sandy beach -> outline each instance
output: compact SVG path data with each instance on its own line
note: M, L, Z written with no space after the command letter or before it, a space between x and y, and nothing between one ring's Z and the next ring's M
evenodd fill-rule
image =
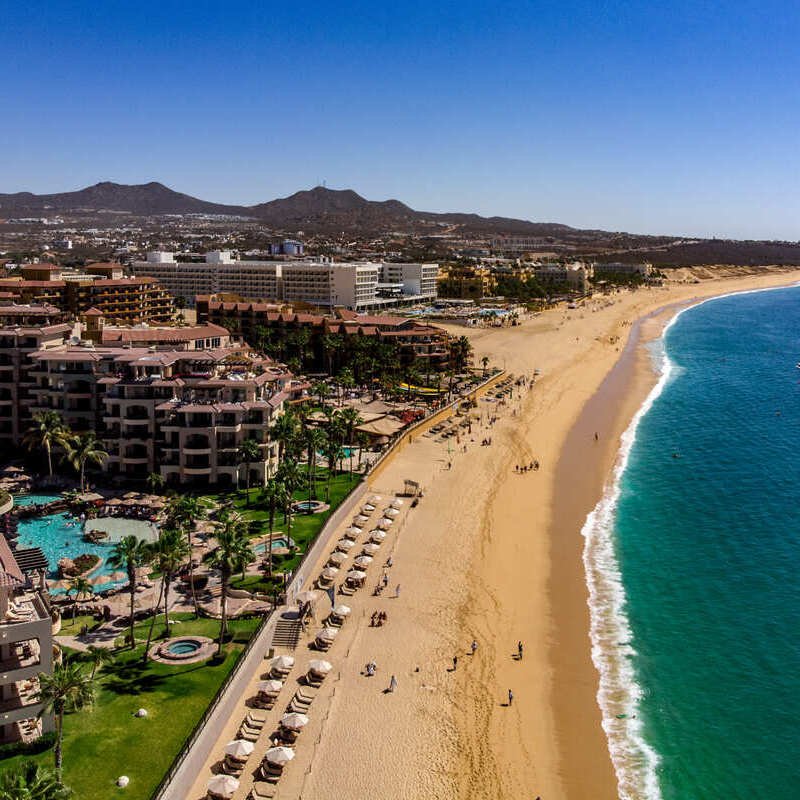
M416 435L371 479L369 492L388 498L410 477L422 483L426 495L416 509L405 507L369 569L366 587L344 601L354 610L326 657L334 666L309 711L311 721L298 740L295 756L278 784L276 797L324 800L336 796L363 798L524 798L548 800L617 797L616 781L596 699L598 677L590 656L587 593L583 571L581 526L601 496L616 457L620 435L656 379L644 343L657 336L674 311L696 300L723 293L797 282L800 272L778 271L599 296L579 309L546 311L517 327L471 331L453 326L452 333L470 335L478 364L483 355L516 376L542 371L531 389L517 388L504 406L480 399L472 432L446 444L429 435ZM314 654L305 635L293 652L300 672ZM389 589L377 598L371 592L390 554ZM201 798L209 771L199 774L190 798ZM373 611L386 611L387 623L377 629L369 625ZM220 735L220 750L235 733L238 717ZM541 468L518 474L514 467L535 461ZM245 797L252 780L248 773L236 798ZM378 666L374 678L362 674L369 660ZM397 690L385 693L391 675L397 678ZM515 658L518 640L524 642L524 658ZM323 567L321 562L308 570L311 578Z

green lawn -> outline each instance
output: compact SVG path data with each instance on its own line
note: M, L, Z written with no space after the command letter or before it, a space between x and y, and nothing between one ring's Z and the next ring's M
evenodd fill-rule
M65 720L64 765L65 783L74 789L76 800L103 800L118 796L133 800L148 800L221 684L240 656L244 646L257 627L259 619L229 621L233 640L227 644L227 655L221 663L210 661L192 665L175 666L150 662L144 668L141 663L142 645L134 651L119 651L115 662L101 669L96 676L97 699L93 708L68 715ZM219 625L217 621L205 619L194 620L190 614L175 614L182 623L174 627L174 634L194 634L216 637ZM16 769L26 757L17 756L0 761L0 771ZM52 768L52 750L32 757ZM130 785L124 790L115 786L116 779L123 774L130 778ZM137 638L146 638L148 622L137 625ZM137 718L132 715L140 707L148 710L147 718ZM163 626L156 625L156 636Z
M294 570L309 547L313 542L329 517L350 493L361 482L361 476L357 474L351 475L347 472L336 473L331 478L328 490L327 469L318 469L317 474L316 498L329 503L330 509L326 512L318 514L293 514L290 534L298 549L294 555L274 558L274 570L280 572ZM253 488L250 492L250 505L246 505L246 493L242 491L235 495L234 507L248 519L258 524L256 528L259 536L268 534L269 511L259 498L260 490ZM286 533L287 527L282 514L276 513L274 534ZM310 490L306 488L296 492L294 496L296 501L310 499ZM206 495L216 500L230 499L231 495ZM263 584L258 590L262 591L269 590ZM246 588L256 588L249 584Z

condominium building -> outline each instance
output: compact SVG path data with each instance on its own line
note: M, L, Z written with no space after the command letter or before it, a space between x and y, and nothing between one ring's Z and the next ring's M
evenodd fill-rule
M593 273L591 266L580 262L562 263L537 264L530 268L538 283L547 288L561 288L584 292L588 289L589 279Z
M629 263L613 262L605 263L597 262L592 265L594 273L596 277L631 276L640 276L644 278L649 278L653 271L652 264L648 263Z
M52 714L43 714L43 705L38 698L39 674L52 672L54 652L53 633L59 622L54 623L40 575L30 574L23 571L5 537L0 533L0 743L29 742L54 729ZM0 506L0 513L7 513L13 504L7 496Z
M173 253L149 252L147 261L134 263L136 274L154 277L175 295L182 297L191 305L197 295L230 294L244 299L281 301L289 303L303 303L322 308L344 307L354 310L376 310L393 305L435 298L438 264L383 264L368 262L333 262L328 259L283 261L279 262L234 260L228 251L207 252L204 262L177 262ZM381 283L397 288L395 293L381 292Z
M103 312L107 319L128 324L138 322L169 322L173 315L173 302L171 296L155 279L148 277L125 277L120 264L91 264L82 271L68 270L49 264L23 265L21 278L0 278L0 293L24 304L37 304L48 303L76 317L93 306Z

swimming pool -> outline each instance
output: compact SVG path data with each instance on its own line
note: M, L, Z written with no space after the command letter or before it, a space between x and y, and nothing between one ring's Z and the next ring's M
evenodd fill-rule
M114 544L130 534L136 536L140 539L151 542L157 540L158 532L156 526L150 522L139 520L114 517L102 517L97 519L87 520L84 526L85 531L105 531L109 536L105 541Z
M126 535L135 535L140 538L153 541L157 534L155 526L145 521L105 518L91 520L88 524L101 529L109 528L109 539L99 543L84 541L82 524L69 514L61 513L34 518L20 519L18 523L18 544L19 548L40 547L48 561L50 580L57 580L57 562L63 558L73 559L82 554L89 553L99 556L102 561L89 577L93 581L99 578L100 589L111 588L126 582L126 578L111 579L115 572L107 562L114 543ZM50 590L56 593L65 590L54 587Z
M26 494L14 496L14 505L18 506L43 505L58 500L62 499L62 495L58 494Z
M271 549L274 551L281 548L289 548L295 544L291 538L287 538L283 536L277 536L272 539ZM254 552L259 553L265 553L267 548L267 542L262 542L257 544L253 548Z

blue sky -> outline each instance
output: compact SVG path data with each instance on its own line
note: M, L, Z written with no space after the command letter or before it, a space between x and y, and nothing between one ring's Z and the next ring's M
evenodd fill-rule
M800 4L785 2L621 2L346 2L16 2L0 0L0 191L69 191L104 179L130 183L159 180L176 189L213 201L251 204L317 185L354 189L370 199L397 198L420 210L471 211L615 230L728 237L800 239Z

